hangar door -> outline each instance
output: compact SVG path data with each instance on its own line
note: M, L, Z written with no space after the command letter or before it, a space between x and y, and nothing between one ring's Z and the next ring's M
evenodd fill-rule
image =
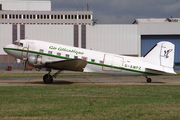
M173 43L174 45L175 43L175 57L174 61L175 63L175 67L173 68L178 69L180 69L180 35L142 35L141 38L141 56L143 56L157 43L161 41L168 41Z

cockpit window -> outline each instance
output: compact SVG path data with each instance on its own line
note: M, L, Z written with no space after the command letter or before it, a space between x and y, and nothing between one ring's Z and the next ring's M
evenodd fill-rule
M17 41L13 43L18 46L23 47L23 43L21 43Z
M13 43L16 45L18 45L20 42L20 40L17 40Z
M14 42L15 45L18 45L18 42Z
M19 46L23 47L23 43L22 44L21 42Z

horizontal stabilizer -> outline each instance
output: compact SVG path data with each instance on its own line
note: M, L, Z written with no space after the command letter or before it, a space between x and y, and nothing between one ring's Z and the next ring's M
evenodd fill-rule
M163 70L159 69L147 68L146 67L146 71L149 72L160 74L176 74L176 72L174 72L174 69L168 68L164 68Z

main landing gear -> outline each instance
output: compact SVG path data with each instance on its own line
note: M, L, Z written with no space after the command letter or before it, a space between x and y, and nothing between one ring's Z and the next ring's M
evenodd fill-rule
M53 77L56 78L59 73L60 75L61 70L58 70L55 74L51 76L50 74L51 70L50 69L47 75L46 73L43 77L43 80L45 84L51 84L53 81Z
M144 75L144 76L146 79L147 83L151 83L152 79L151 81L151 78L148 78L147 75Z

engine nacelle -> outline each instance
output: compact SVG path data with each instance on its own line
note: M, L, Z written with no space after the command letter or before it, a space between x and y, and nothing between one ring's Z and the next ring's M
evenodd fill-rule
M42 66L42 56L36 55L30 55L28 58L28 65L36 67L37 66Z

